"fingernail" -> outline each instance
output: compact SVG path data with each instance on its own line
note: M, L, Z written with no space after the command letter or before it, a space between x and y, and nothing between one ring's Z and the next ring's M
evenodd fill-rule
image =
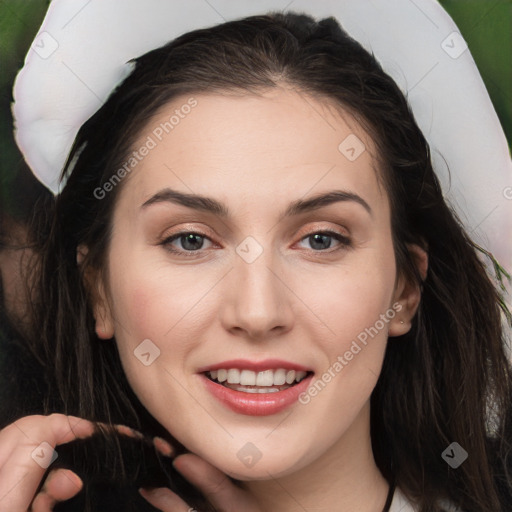
M135 437L140 439L144 439L144 435L130 427L123 425L118 425L117 428L119 432L123 434L131 437Z
M76 487L82 489L80 488L84 485L81 479L77 474L70 470L66 470L66 476Z
M173 455L174 451L173 447L166 441L163 438L159 437L154 437L153 442L158 451L164 455L168 457L170 457Z
M132 428L130 428L131 431L134 436L140 439L144 439L146 437L142 433Z

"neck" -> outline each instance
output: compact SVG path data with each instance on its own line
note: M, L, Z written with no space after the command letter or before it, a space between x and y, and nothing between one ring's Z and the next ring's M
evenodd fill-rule
M335 510L339 512L382 512L385 505L389 489L389 485L376 465L371 446L369 414L370 410L369 403L367 403L349 429L330 449L309 465L295 472L285 476L268 480L244 481L241 485L253 495L264 512L290 512L316 510Z

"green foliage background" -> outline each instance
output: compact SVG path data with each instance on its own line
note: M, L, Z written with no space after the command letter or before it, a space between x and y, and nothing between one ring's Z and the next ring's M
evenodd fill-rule
M486 85L510 144L512 140L512 0L440 0L442 4L455 21L468 44ZM12 99L12 84L18 69L22 66L25 55L41 23L49 3L49 0L0 0L0 204L16 215L16 204L9 204L9 186L12 181L21 158L13 139L10 106ZM378 0L385 2L389 0Z

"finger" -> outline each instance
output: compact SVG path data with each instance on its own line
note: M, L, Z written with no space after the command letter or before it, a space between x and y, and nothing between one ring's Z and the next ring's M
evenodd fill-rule
M86 437L91 435L94 431L94 424L84 419L72 416L68 416L61 414L52 414L48 416L36 415L23 417L4 428L0 433L0 467L2 467L21 441L36 447L44 440L54 447L57 444L64 444L78 437ZM52 444L54 438L56 442Z
M149 503L162 512L191 512L193 509L188 505L177 495L168 488L160 488L149 490L140 488L139 492Z
M45 494L49 496L52 501L52 506L59 501L64 501L70 499L80 492L83 486L82 480L74 473L70 470L66 469L59 469L51 472L44 484L41 490L41 494Z
M173 460L172 464L190 483L196 486L215 507L226 512L235 512L241 510L246 512L257 511L258 509L254 500L243 490L234 485L228 477L220 470L195 454L188 453L180 455Z
M55 449L56 444L65 444L77 438L83 438L91 435L94 431L94 424L81 418L59 414L53 414L48 416L31 416L23 418L5 428L2 432L2 444L10 439L14 439L14 446L0 469L0 511L26 510L33 499L42 478L51 461L55 459L58 454Z
M146 436L140 432L130 427L123 425L114 425L114 426L118 432L124 435L134 438L140 439L144 439Z
M32 512L51 512L56 503L70 499L78 494L83 486L81 479L76 474L69 470L63 469L59 469L51 472L41 490L32 503Z
M0 511L26 510L39 486L42 478L48 466L58 455L57 445L65 444L78 438L85 438L91 436L96 430L95 425L108 426L99 422L95 423L88 420L74 416L55 413L47 416L39 415L26 416L4 428L0 433ZM122 425L114 425L120 432L135 437L139 437L143 435Z
M24 417L12 423L0 431L0 467L2 467L18 443L20 438L24 438L24 440L33 440L34 438L41 437L41 433L45 427L48 428L50 422L57 423L61 430L56 433L60 436L56 444L65 444L77 438L84 438L94 434L96 426L101 426L107 429L107 424L100 422L92 422L88 420L74 416L55 413L47 416L39 415L33 415ZM122 434L136 438L144 438L143 434L131 428L124 425L112 425ZM40 441L34 442L34 445L38 445ZM52 443L45 439L50 445ZM62 428L64 432L62 435Z
M165 440L159 437L154 437L153 442L155 447L159 452L165 456L169 457L173 456L175 452L172 446Z
M31 507L29 508L29 512L52 512L55 504L55 500L51 497L45 493L40 493L36 495Z

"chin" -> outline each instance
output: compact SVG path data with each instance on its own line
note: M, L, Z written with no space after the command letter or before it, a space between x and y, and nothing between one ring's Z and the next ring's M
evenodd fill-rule
M262 458L252 466L244 468L239 465L235 468L231 467L223 467L217 466L219 469L232 478L242 481L268 480L289 475L299 470L308 463L304 460L294 460L287 463L281 457L277 460L264 460L264 455Z

